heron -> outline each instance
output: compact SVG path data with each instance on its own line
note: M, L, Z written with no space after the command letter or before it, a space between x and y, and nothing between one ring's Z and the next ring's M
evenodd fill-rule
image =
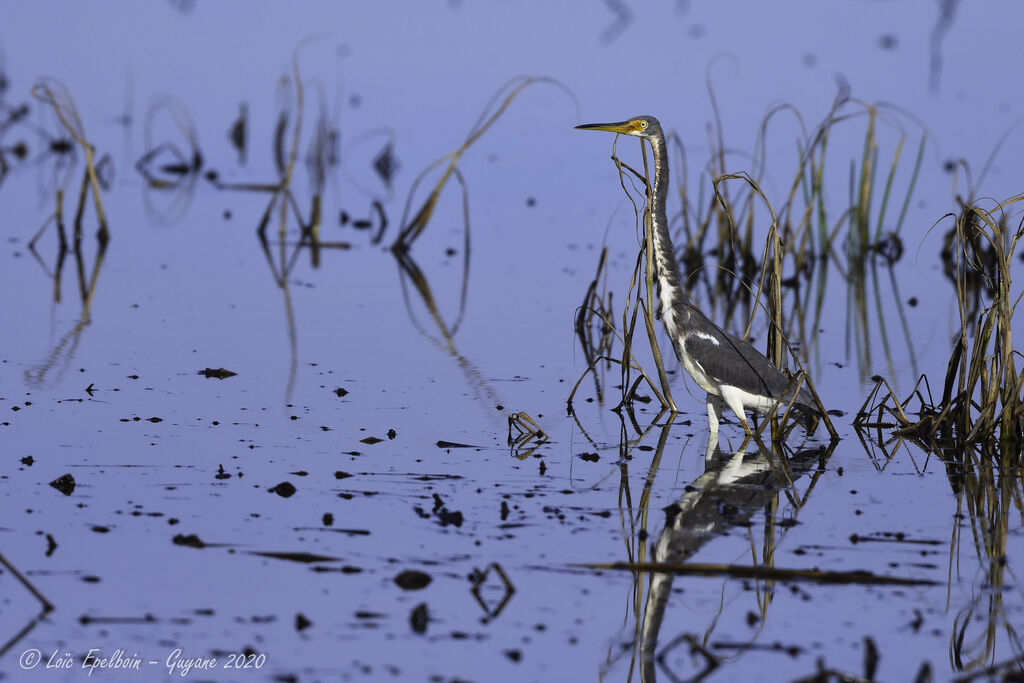
M681 366L706 393L709 427L712 436L717 436L723 406L728 406L737 417L747 433L751 433L745 410L767 415L777 405L784 407L791 404L799 410L815 413L814 400L806 385L794 390L794 383L748 342L722 329L708 318L688 297L684 291L669 229L666 208L669 172L666 139L658 119L652 116L639 116L621 122L578 125L576 129L605 131L637 137L650 141L654 158L654 183L650 198L655 271L658 288L658 307L668 335Z

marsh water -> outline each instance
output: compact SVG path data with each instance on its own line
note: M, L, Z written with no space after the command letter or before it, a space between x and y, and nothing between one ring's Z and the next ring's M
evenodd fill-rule
M922 373L939 393L961 319L942 251L950 213L975 198L1008 199L1022 190L1017 4L904 3L744 4L741 11L688 3L409 3L217 4L180 1L142 5L26 4L4 8L0 44L0 680L481 681L883 680L1018 680L1022 675L1022 486L1020 469L964 469L882 427L857 431L851 424L880 377L908 397ZM677 415L662 412L647 389L624 411L619 366L601 361L566 404L592 353L577 335L576 316L607 248L598 290L618 326L630 292L643 194L610 160L614 136L573 131L574 124L655 113L674 134L671 212L682 247L686 219L708 215L718 174L750 172L776 211L787 202L803 145L841 99L823 170L824 225L840 230L825 258L812 259L785 294L787 329L841 438L795 429L783 445L747 445L735 420L710 444L703 394L666 355ZM903 250L853 259L844 226L868 140L878 151L870 231L897 233ZM715 258L725 247L709 238L690 294L722 325L741 333L753 308ZM109 240L97 236L101 220L83 152L51 105L59 103L95 150L96 183ZM432 214L405 251L390 249L443 179ZM639 145L618 139L617 157L643 171ZM759 255L771 216L758 204L752 235ZM765 316L757 314L750 335L764 348ZM452 175L432 162L456 151Z

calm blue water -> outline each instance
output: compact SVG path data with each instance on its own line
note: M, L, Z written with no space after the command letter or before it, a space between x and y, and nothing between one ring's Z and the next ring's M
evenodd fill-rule
M603 3L314 3L300 9L273 4L124 3L98 8L40 3L9 8L0 30L0 149L8 166L0 180L0 680L82 680L84 656L93 649L138 671L95 668L91 677L105 680L685 680L716 660L711 680L792 680L826 668L863 676L869 637L878 650L878 680L909 680L928 662L937 681L995 665L1014 670L1022 621L1020 473L981 488L949 473L938 457L898 442L866 449L850 424L873 383L882 374L907 393L922 371L939 387L959 324L953 290L937 257L956 193L1001 200L1020 192L1016 33L1022 11L1013 3L954 7L947 25L939 5L875 4L628 7L624 23ZM770 121L762 186L777 210L788 194L797 157L796 140L825 117L840 86L878 110L879 172L884 174L906 132L885 227L894 228L922 132L928 132L921 172L901 233L907 252L891 272L881 265L846 281L844 253L830 259L821 304L807 285L802 321L807 364L843 440L826 458L821 432L789 453L789 477L761 453L733 456L742 439L729 424L718 452L706 452L706 414L700 393L672 363L673 391L682 412L666 430L652 403L638 411L636 427L610 411L620 379L617 367L601 375L609 400L602 406L588 377L567 418L565 399L587 365L574 334L574 318L603 248L609 246L608 285L619 317L636 252L634 211L609 160L613 137L572 131L573 125L654 113L685 142L686 164L674 153L673 186L685 175L694 205L711 201L707 165L718 132L706 80L712 80L730 172L753 169L759 129L767 111L786 102L801 114L779 113ZM307 160L319 116L339 132L323 186L320 254L294 252L300 220L288 213L284 248L277 239L280 208L272 209L266 251L256 237L268 192L218 189L203 175L212 169L225 184L269 184L277 181L273 140L281 111L288 111L285 141L296 119L292 56L297 54L305 101L293 193L303 219L309 220L317 174ZM40 77L61 81L74 100L86 135L113 166L110 187L102 194L112 240L99 250L92 199L87 202L80 260L68 254L61 266L56 229L50 222L31 250L28 243L54 212L57 187L65 187L64 214L71 217L83 175L83 154L58 154L66 134L30 91ZM463 196L455 179L411 253L420 281L402 269L389 250L418 173L462 143L493 94L515 75L548 76L519 93L504 115L460 158L471 222L470 266L464 258ZM678 576L669 582L629 571L595 570L576 565L667 559L702 564L855 571L919 582L919 585L827 584L781 577ZM843 111L856 115L835 126L825 173L829 225L849 206L850 162L860 163L867 119L856 102ZM551 436L551 441L520 460L507 444L508 415L526 410ZM148 187L135 162L163 141L165 155L155 167L165 189ZM245 104L248 138L243 164L228 132ZM372 166L390 139L397 167L389 185ZM201 151L201 170L182 177L159 167ZM394 580L406 570L428 573L430 585L411 591ZM619 156L640 169L635 142L619 140ZM181 672L190 660L217 658L216 668ZM48 484L69 473L76 482L66 496ZM944 171L944 162L962 158L972 175ZM413 211L424 199L437 171L415 190ZM208 379L200 370L224 368L238 374ZM223 669L234 652L250 669ZM42 608L31 584L54 609L35 622ZM501 567L515 591L506 595L495 566ZM387 220L382 242L373 242L383 214ZM5 125L23 103L28 115Z

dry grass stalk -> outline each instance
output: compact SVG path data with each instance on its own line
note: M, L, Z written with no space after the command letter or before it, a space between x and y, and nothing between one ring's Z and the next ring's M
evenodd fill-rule
M86 170L83 178L75 224L76 240L81 236L81 223L87 188L91 193L99 225L97 232L98 239L105 243L109 238L106 216L103 208L99 179L96 169L95 148L87 139L83 123L71 96L63 84L51 78L42 78L32 88L31 92L35 98L51 107L60 122L75 142L82 148L85 158Z

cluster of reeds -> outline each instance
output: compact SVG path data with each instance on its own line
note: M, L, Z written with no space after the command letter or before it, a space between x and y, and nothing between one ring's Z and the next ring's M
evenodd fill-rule
M1024 372L1018 369L1019 352L1013 347L1012 320L1021 293L1013 287L1011 268L1018 242L1024 234L1024 222L1011 216L1011 208L1024 198L1023 194L998 203L973 202L962 205L959 211L945 218L953 221L952 264L961 330L953 341L940 396L934 398L927 377L922 377L907 398L900 400L885 380L879 382L860 410L855 425L866 427L885 425L896 427L896 434L920 441L931 451L954 446L959 453L971 446L1001 444L1003 450L1024 440ZM979 295L983 297L981 307L977 304ZM980 290L974 283L982 283Z

